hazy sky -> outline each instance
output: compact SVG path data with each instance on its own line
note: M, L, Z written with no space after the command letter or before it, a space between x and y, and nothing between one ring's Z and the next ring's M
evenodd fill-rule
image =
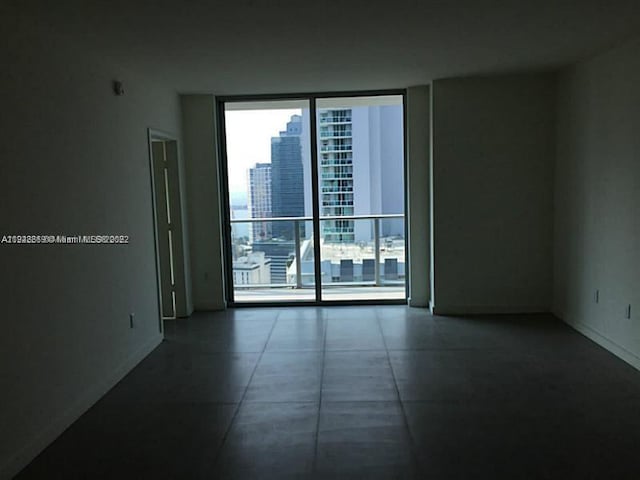
M261 110L227 111L225 115L229 186L230 192L247 192L247 169L258 163L271 163L271 137L277 137L279 132L286 129L286 124L294 114L301 114L301 110L291 109Z

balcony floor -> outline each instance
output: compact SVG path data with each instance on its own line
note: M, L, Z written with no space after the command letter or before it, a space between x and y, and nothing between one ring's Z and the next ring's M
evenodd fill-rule
M404 285L392 286L335 286L323 288L322 295L323 300L340 301L371 300L404 300L406 297L406 290ZM295 288L284 287L286 288L264 288L236 289L234 293L236 303L264 302L295 301L315 301L315 292L313 288L293 289Z

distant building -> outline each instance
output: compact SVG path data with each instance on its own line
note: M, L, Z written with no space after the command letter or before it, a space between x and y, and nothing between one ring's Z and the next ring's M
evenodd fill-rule
M264 252L253 252L246 256L241 257L233 261L233 269L234 285L263 285L271 283L271 259L265 257Z
M253 252L264 252L265 257L269 259L271 263L270 277L273 284L283 285L287 283L287 269L294 255L295 249L294 241L289 240L276 239L267 241L257 241L252 244Z
M272 166L268 163L257 163L254 167L249 169L247 174L248 190L247 206L250 218L267 218L272 217ZM272 238L272 226L271 222L253 222L249 231L249 238L250 242L262 240L268 240Z
M404 165L403 150L402 105L358 106L347 108L318 109L318 157L320 192L320 216L340 216L394 214L404 214ZM322 235L327 243L350 243L372 240L372 223L368 221L336 220L322 222ZM404 235L403 219L381 221L381 235Z
M300 137L302 133L302 116L293 114L291 121L287 123L286 130L280 132L278 137L272 137L271 142L271 200L272 216L277 217L294 217L305 216L305 188L301 141ZM272 233L274 238L289 240L293 239L293 222L274 222L272 226Z
M376 280L375 253L371 244L365 245L351 244L323 243L321 247L321 256L320 273L323 285L327 284L346 283L365 285L377 284L382 285L396 285L404 283L405 275L405 247L403 239L396 239L386 238L379 257L379 276ZM302 283L308 286L313 284L315 264L313 246L311 240L305 240L301 245L301 267ZM297 258L288 264L286 273L288 284L296 284Z
M318 178L320 215L324 217L339 217L321 222L323 245L322 269L323 281L333 282L349 280L369 282L374 271L373 254L368 253L366 258L353 257L352 264L337 261L339 252L334 252L331 246L355 249L353 255L373 246L373 221L338 218L359 215L404 214L404 191L403 122L402 105L386 105L322 108L318 110ZM271 139L271 164L258 164L250 172L250 214L252 218L275 217L302 217L310 214L311 192L310 153L303 143L309 140L303 126L309 126L309 110L303 110L302 115L293 115L284 130ZM295 250L293 222L275 221L267 224L255 224L250 245L254 252L264 252L266 258L271 259L271 284L291 283ZM393 275L404 275L404 261L395 250L379 267L383 281L391 281ZM380 237L393 243L392 237L404 237L404 222L402 218L380 220ZM312 265L308 260L301 263L304 277ZM264 208L260 211L253 206L259 198ZM265 199L270 191L270 203ZM301 239L306 238L302 230Z
M320 192L320 216L354 216L353 144L352 115L352 109L328 109L319 111L319 132L318 137ZM322 222L322 235L326 243L353 243L355 239L353 220L333 220Z

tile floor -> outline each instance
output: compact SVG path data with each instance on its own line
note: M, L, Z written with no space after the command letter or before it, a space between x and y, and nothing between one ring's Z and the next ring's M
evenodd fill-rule
M189 319L166 323L166 340L119 384L82 417L17 477L21 479L152 479L424 479L574 479L640 479L640 373L549 315L455 317L433 317L421 310L401 306L241 309L219 313L198 313Z

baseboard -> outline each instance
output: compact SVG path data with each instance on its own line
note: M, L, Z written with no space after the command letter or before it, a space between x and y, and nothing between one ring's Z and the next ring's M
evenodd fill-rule
M28 443L17 449L13 457L0 467L0 479L9 479L16 475L60 435L74 422L101 398L152 351L162 342L162 335L156 335L119 365L107 379L92 386L70 407L41 430L39 434Z
M449 305L433 304L432 309L433 315L474 315L497 314L549 313L549 306L521 306L499 305Z
M565 323L575 329L580 333L615 355L635 368L640 370L640 357L614 342L588 326L580 322L575 321L571 321L561 316L555 315Z
M415 299L411 297L407 299L407 303L409 307L416 308L429 308L429 301L427 300L423 300Z

